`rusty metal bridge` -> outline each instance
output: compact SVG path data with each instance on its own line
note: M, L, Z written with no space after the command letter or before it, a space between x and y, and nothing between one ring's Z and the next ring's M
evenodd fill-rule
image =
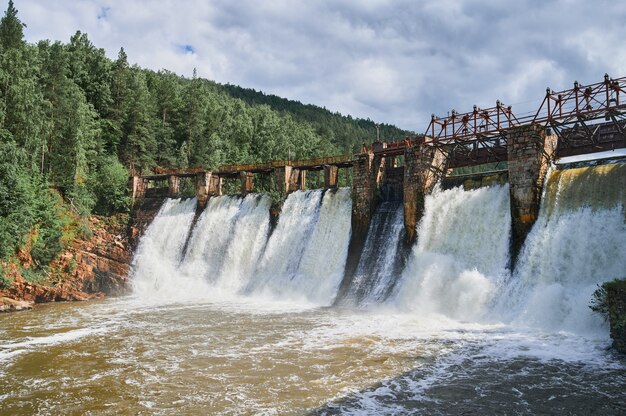
M614 79L605 73L604 81L584 86L575 81L572 88L557 92L548 88L544 98L535 114L525 117L516 117L511 107L497 101L495 107L482 109L475 106L471 112L459 113L453 110L449 116L442 118L432 115L431 121L425 133L425 144L443 148L449 153L449 162L451 167L485 163L507 159L507 148L511 131L519 126L534 125L550 128L559 138L555 157L561 157L585 153L589 153L626 147L626 77Z
M445 168L456 168L510 160L512 147L516 138L514 133L521 128L539 128L556 135L556 148L551 152L554 158L609 150L626 147L626 77L614 79L605 73L603 81L585 86L574 81L573 88L557 91L547 89L544 98L536 112L524 117L517 117L511 107L497 100L495 107L485 108L473 107L472 112L460 113L454 110L446 117L433 116L424 134L398 141L385 143L378 141L369 146L364 146L360 153L386 159L387 168L394 168L396 156L405 155L408 150L418 147L440 150L446 156ZM220 192L222 179L239 178L242 182L242 193L252 191L252 175L278 173L278 182L287 192L305 187L306 173L311 171L324 172L326 188L337 186L337 171L342 168L353 168L359 156L345 155L299 161L275 161L253 164L225 165L210 171L200 168L193 168L182 170L164 170L154 174L135 178L135 183L170 181L169 187L176 190L180 179L191 178L204 184L213 192ZM142 185L136 185L141 192Z

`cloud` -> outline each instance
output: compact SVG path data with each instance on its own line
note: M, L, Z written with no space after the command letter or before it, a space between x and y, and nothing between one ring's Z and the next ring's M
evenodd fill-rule
M21 19L27 24L26 37L31 42L46 38L67 41L76 30L86 32L95 45L104 48L113 59L122 45L131 61L152 69L165 68L190 77L195 66L200 76L261 90L356 116L394 124L420 132L426 129L431 113L444 115L450 110L469 111L475 103L482 107L493 106L497 98L512 106L515 113L531 111L539 105L547 85L557 90L569 87L575 79L583 83L599 82L606 71L613 76L625 76L626 52L619 42L626 37L626 3L606 0L591 2L576 0L497 2L485 0L440 0L434 1L392 0L321 0L317 1L195 0L85 0L78 2L67 0L15 0Z

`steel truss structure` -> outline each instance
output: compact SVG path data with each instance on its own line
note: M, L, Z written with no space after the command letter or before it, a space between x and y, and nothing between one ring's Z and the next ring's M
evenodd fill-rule
M572 89L555 92L548 88L543 101L534 116L519 118L514 115L512 108L497 101L495 107L484 109L474 106L473 111L465 113L458 113L453 110L447 117L438 117L433 114L425 134L425 144L438 147L447 152L450 157L450 168L506 160L507 154L506 148L509 143L511 130L516 127L533 124L550 128L558 137L557 157L626 147L626 78L611 79L606 73L603 82L582 86L576 81Z

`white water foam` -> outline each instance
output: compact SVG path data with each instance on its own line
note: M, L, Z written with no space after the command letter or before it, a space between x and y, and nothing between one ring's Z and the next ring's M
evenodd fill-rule
M189 295L195 293L195 289L204 284L202 279L187 276L180 273L178 267L183 253L183 249L195 214L196 206L196 198L183 200L179 199L167 199L141 239L132 264L132 275L131 280L135 296L140 299L150 301L161 301Z
M605 166L552 172L544 192L543 203L539 217L528 237L519 258L516 270L497 311L515 324L543 329L547 331L565 331L608 339L608 331L600 316L592 312L588 306L594 291L602 282L625 277L626 259L624 248L626 244L626 213L624 209L626 194L623 188L623 171L620 167Z
M508 186L495 186L468 191L458 188L447 190L436 190L426 198L424 215L418 227L418 241L409 260L393 300L395 305L422 315L441 314L451 318L463 320L477 320L484 316L499 284L507 274L510 223Z
M350 236L351 218L351 203L350 190L346 188L330 191L298 191L290 194L284 204L278 224L268 241L270 197L252 193L244 198L237 196L212 197L194 227L185 254L183 250L195 212L195 201L167 200L142 239L135 262L134 288L136 296L145 300L161 302L198 300L221 301L237 298L241 301L249 302L240 295L245 294L263 303L271 299L289 302L301 301L317 305L331 304L343 276Z
M243 198L236 196L222 196L211 198L194 229L188 245L188 251L180 268L181 273L188 276L200 276L211 285L210 293L204 294L214 298L235 295L247 284L263 250L269 230L269 212L271 201L269 197L257 194L250 194Z
M378 304L388 297L396 282L400 272L401 262L399 250L404 223L404 213L402 203L397 201L385 201L378 206L372 218L359 262L349 287L341 303L351 303L362 306Z
M351 201L349 189L341 189L334 191L327 191L322 198L322 191L298 191L290 194L285 203L277 226L269 240L267 246L249 290L257 295L270 296L327 305L333 300L343 275L350 236L351 212Z

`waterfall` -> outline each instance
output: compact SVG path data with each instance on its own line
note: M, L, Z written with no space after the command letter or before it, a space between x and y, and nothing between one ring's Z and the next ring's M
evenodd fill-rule
M322 191L297 191L289 195L285 203L278 223L267 244L265 251L247 292L304 300L322 304L331 304L342 278L346 260L350 234L351 210L350 189L340 189L335 191L328 191L323 195Z
M178 265L182 257L185 244L196 210L196 198L183 200L179 199L168 199L164 203L141 239L132 263L132 282L135 295L143 299L154 299L164 297L174 297L186 294L187 290L203 283L200 279L185 279L179 275Z
M418 239L406 261L403 251L403 212L401 203L390 201L380 204L373 217L355 273L338 303L361 306L383 303L420 316L433 314L464 321L496 321L523 327L537 327L550 331L564 330L579 333L606 333L600 318L587 308L593 292L601 282L626 276L626 163L618 163L550 171L546 179L539 216L524 244L513 272L509 271L510 216L508 184L465 191L461 187L448 190L437 189L425 199L425 210L417 230ZM349 188L323 192L319 190L293 192L286 198L276 228L270 233L270 197L259 195L213 197L192 227L196 199L171 199L166 201L141 240L133 264L133 283L136 295L145 299L164 298L172 299L241 297L279 299L323 305L332 305L344 274L351 229L351 197Z
M222 196L211 198L193 230L186 255L180 269L181 273L190 276L202 276L207 282L211 282L214 295L236 294L248 282L264 247L269 229L269 210L271 203L270 197L257 194L249 194L244 198L237 196Z
M527 238L509 286L505 292L498 312L506 316L515 323L552 330L565 330L580 333L597 333L603 329L602 319L587 308L593 292L604 281L626 277L626 210L626 164L614 164L565 170L555 170L550 173L545 188L539 217Z
M385 201L378 206L372 218L367 234L365 243L354 275L347 290L339 303L364 306L370 304L379 303L387 298L392 291L403 266L402 239L404 221L402 201Z
M166 201L142 238L134 263L133 283L135 295L144 299L163 299L181 301L189 299L224 299L244 294L253 297L267 297L292 300L303 300L317 304L326 305L332 302L342 278L346 260L351 228L351 198L349 188L323 192L321 190L291 193L286 200L276 228L270 235L269 210L272 202L268 196L252 193L243 198L239 196L221 196L211 198L191 229L196 207L196 199Z
M498 286L507 274L510 223L508 186L495 186L468 191L458 188L447 190L436 189L433 194L426 197L424 215L418 227L418 238L401 279L390 301L400 308L422 315L441 314L454 319L471 320L479 319L486 314Z

